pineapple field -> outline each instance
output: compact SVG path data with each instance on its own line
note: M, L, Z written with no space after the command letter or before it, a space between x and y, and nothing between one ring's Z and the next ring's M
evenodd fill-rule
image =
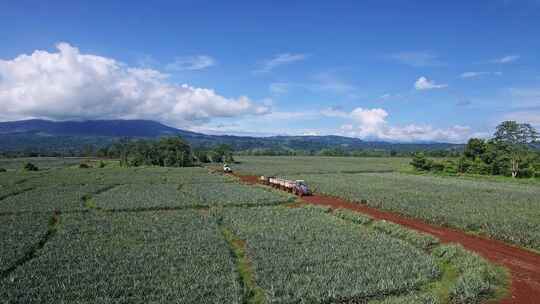
M85 168L56 161L59 165L35 172L9 170L0 174L0 241L0 298L2 303L90 303L310 303L478 303L503 296L508 286L508 271L457 245L442 243L438 238L349 210L312 206L287 193L263 186L242 184L235 176L214 173L206 168L121 168L116 166ZM335 182L342 181L328 172L303 176L320 190L321 178L333 178ZM380 166L367 164L352 169L374 171ZM291 165L283 168L291 176L295 168Z

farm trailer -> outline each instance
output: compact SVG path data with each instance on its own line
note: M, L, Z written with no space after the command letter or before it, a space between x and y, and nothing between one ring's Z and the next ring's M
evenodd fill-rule
M290 192L296 195L302 196L307 195L311 195L311 191L307 185L304 180L289 180L275 177L271 177L261 176L260 181L262 184L269 185L275 188Z

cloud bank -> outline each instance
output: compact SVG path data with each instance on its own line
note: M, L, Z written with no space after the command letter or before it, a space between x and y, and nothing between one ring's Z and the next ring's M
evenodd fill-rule
M347 136L356 137L363 139L402 142L416 142L420 141L431 142L444 142L461 143L465 141L473 134L469 127L457 125L449 128L435 128L429 125L419 125L411 124L403 126L397 126L389 124L387 120L389 113L385 110L381 108L366 109L358 107L354 109L350 112L346 112L330 108L321 112L323 116L344 118L351 122L341 126L340 133Z
M214 90L170 83L167 75L152 69L130 67L113 59L95 55L81 53L77 48L65 43L59 43L56 47L58 52L50 52L38 50L29 55L21 55L11 60L0 60L0 103L2 110L0 114L0 120L12 120L28 118L44 118L56 120L79 119L111 119L115 118L132 119L149 119L161 121L179 127L187 127L207 122L216 117L229 117L267 114L271 109L267 106L255 103L247 97L229 98L217 94Z

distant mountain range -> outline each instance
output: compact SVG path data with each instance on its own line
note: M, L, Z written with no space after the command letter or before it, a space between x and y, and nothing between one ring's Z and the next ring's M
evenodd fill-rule
M79 151L84 145L92 145L96 147L106 146L121 138L158 138L164 136L179 135L195 147L210 147L220 144L229 144L236 150L242 150L258 148L307 150L317 151L326 148L335 148L339 147L345 150L368 149L379 149L405 151L450 149L463 147L461 145L442 143L396 143L364 141L357 138L338 136L284 136L258 137L223 135L210 135L183 130L167 126L158 122L146 120L100 120L78 121L53 121L37 119L6 122L0 122L0 151L41 151L45 152L54 151Z

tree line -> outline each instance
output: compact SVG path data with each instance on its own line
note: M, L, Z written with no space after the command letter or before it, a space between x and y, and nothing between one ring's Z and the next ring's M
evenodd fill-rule
M231 148L226 145L220 145L212 149L203 150L199 149L193 150L191 145L178 136L171 137L163 137L157 140L141 139L136 140L124 139L118 141L107 147L102 148L97 151L96 156L107 158L114 158L120 160L120 165L126 167L149 166L178 167L186 167L198 165L202 163L207 163L214 162L218 163L225 162L234 162Z
M465 147L462 156L457 160L451 159L440 161L429 159L422 153L416 153L413 158L411 164L417 171L424 171L443 172L452 174L459 173L463 173L487 175L500 175L525 178L526 177L540 177L540 154L538 150L539 141L539 134L530 124L522 123L518 123L515 121L506 121L498 125L492 138L486 140L478 138L471 138Z
M410 151L403 151L395 149L356 149L348 150L340 147L334 148L325 148L318 150L279 149L269 148L257 148L239 151L234 152L237 155L252 156L322 156L345 157L409 157L414 156L416 152ZM458 157L462 155L462 150L453 148L455 149L435 149L427 150L422 152L425 156L432 157Z

